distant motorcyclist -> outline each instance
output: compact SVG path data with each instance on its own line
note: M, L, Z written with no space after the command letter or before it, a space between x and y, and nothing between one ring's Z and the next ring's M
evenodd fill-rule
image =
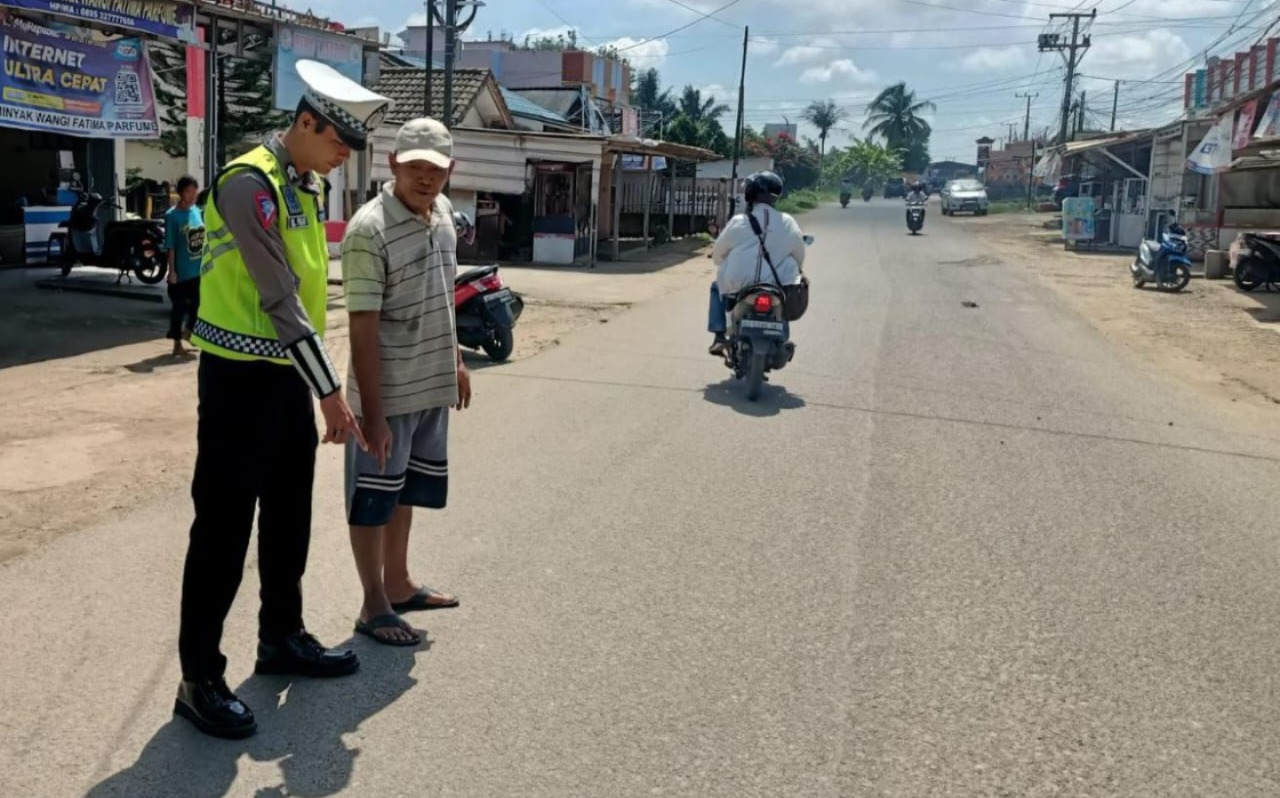
M853 182L848 176L841 178L840 187L840 201L842 205L847 203L851 197L853 192Z
M908 204L917 202L922 203L927 202L929 195L927 188L923 182L917 182L912 186L910 191L906 195L905 200Z
M793 217L773 208L783 191L783 181L777 174L765 171L751 174L745 181L746 213L736 215L728 221L715 243L712 256L717 268L717 276L710 289L708 331L713 333L714 339L709 351L713 356L723 356L727 345L727 310L725 299L758 282L774 282L773 275L762 258L761 238L783 286L800 281L806 247L802 230ZM750 218L755 219L761 231L761 237L756 236Z

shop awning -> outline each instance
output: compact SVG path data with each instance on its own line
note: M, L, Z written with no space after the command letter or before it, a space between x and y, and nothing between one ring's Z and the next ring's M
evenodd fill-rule
M1105 148L1149 138L1153 135L1151 130L1141 130L1093 139L1081 140L1069 142L1060 149L1064 155L1077 155L1094 149Z
M719 154L702 148L669 142L634 137L614 136L608 139L607 148L609 152L636 155L658 156L676 160L698 162L717 160L721 158Z

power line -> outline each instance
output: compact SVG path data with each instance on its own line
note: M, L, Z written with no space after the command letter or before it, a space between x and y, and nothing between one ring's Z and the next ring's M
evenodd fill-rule
M663 34L645 39L630 45L616 49L619 53L627 51L660 39L663 39L674 34L687 29L741 2L741 0L728 0L730 1L708 13L703 17L696 19Z
M716 11L708 13L686 4L680 0L667 0L675 5L698 14L702 18L707 19L711 19L722 24L735 29L740 29L744 27L727 21L715 16Z

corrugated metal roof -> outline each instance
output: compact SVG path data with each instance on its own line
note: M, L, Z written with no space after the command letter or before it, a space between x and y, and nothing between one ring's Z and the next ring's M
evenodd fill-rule
M501 93L512 115L562 126L573 126L565 116L554 112L508 89L500 87Z

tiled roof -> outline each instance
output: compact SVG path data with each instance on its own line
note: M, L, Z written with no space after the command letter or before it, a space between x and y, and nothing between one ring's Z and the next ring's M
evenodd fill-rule
M379 79L373 90L393 100L395 104L388 116L388 122L404 122L424 115L425 70L418 68L381 68ZM453 89L454 119L460 119L475 100L489 76L488 70L465 69L454 69ZM433 75L431 112L427 115L437 119L444 118L444 74L437 72Z

